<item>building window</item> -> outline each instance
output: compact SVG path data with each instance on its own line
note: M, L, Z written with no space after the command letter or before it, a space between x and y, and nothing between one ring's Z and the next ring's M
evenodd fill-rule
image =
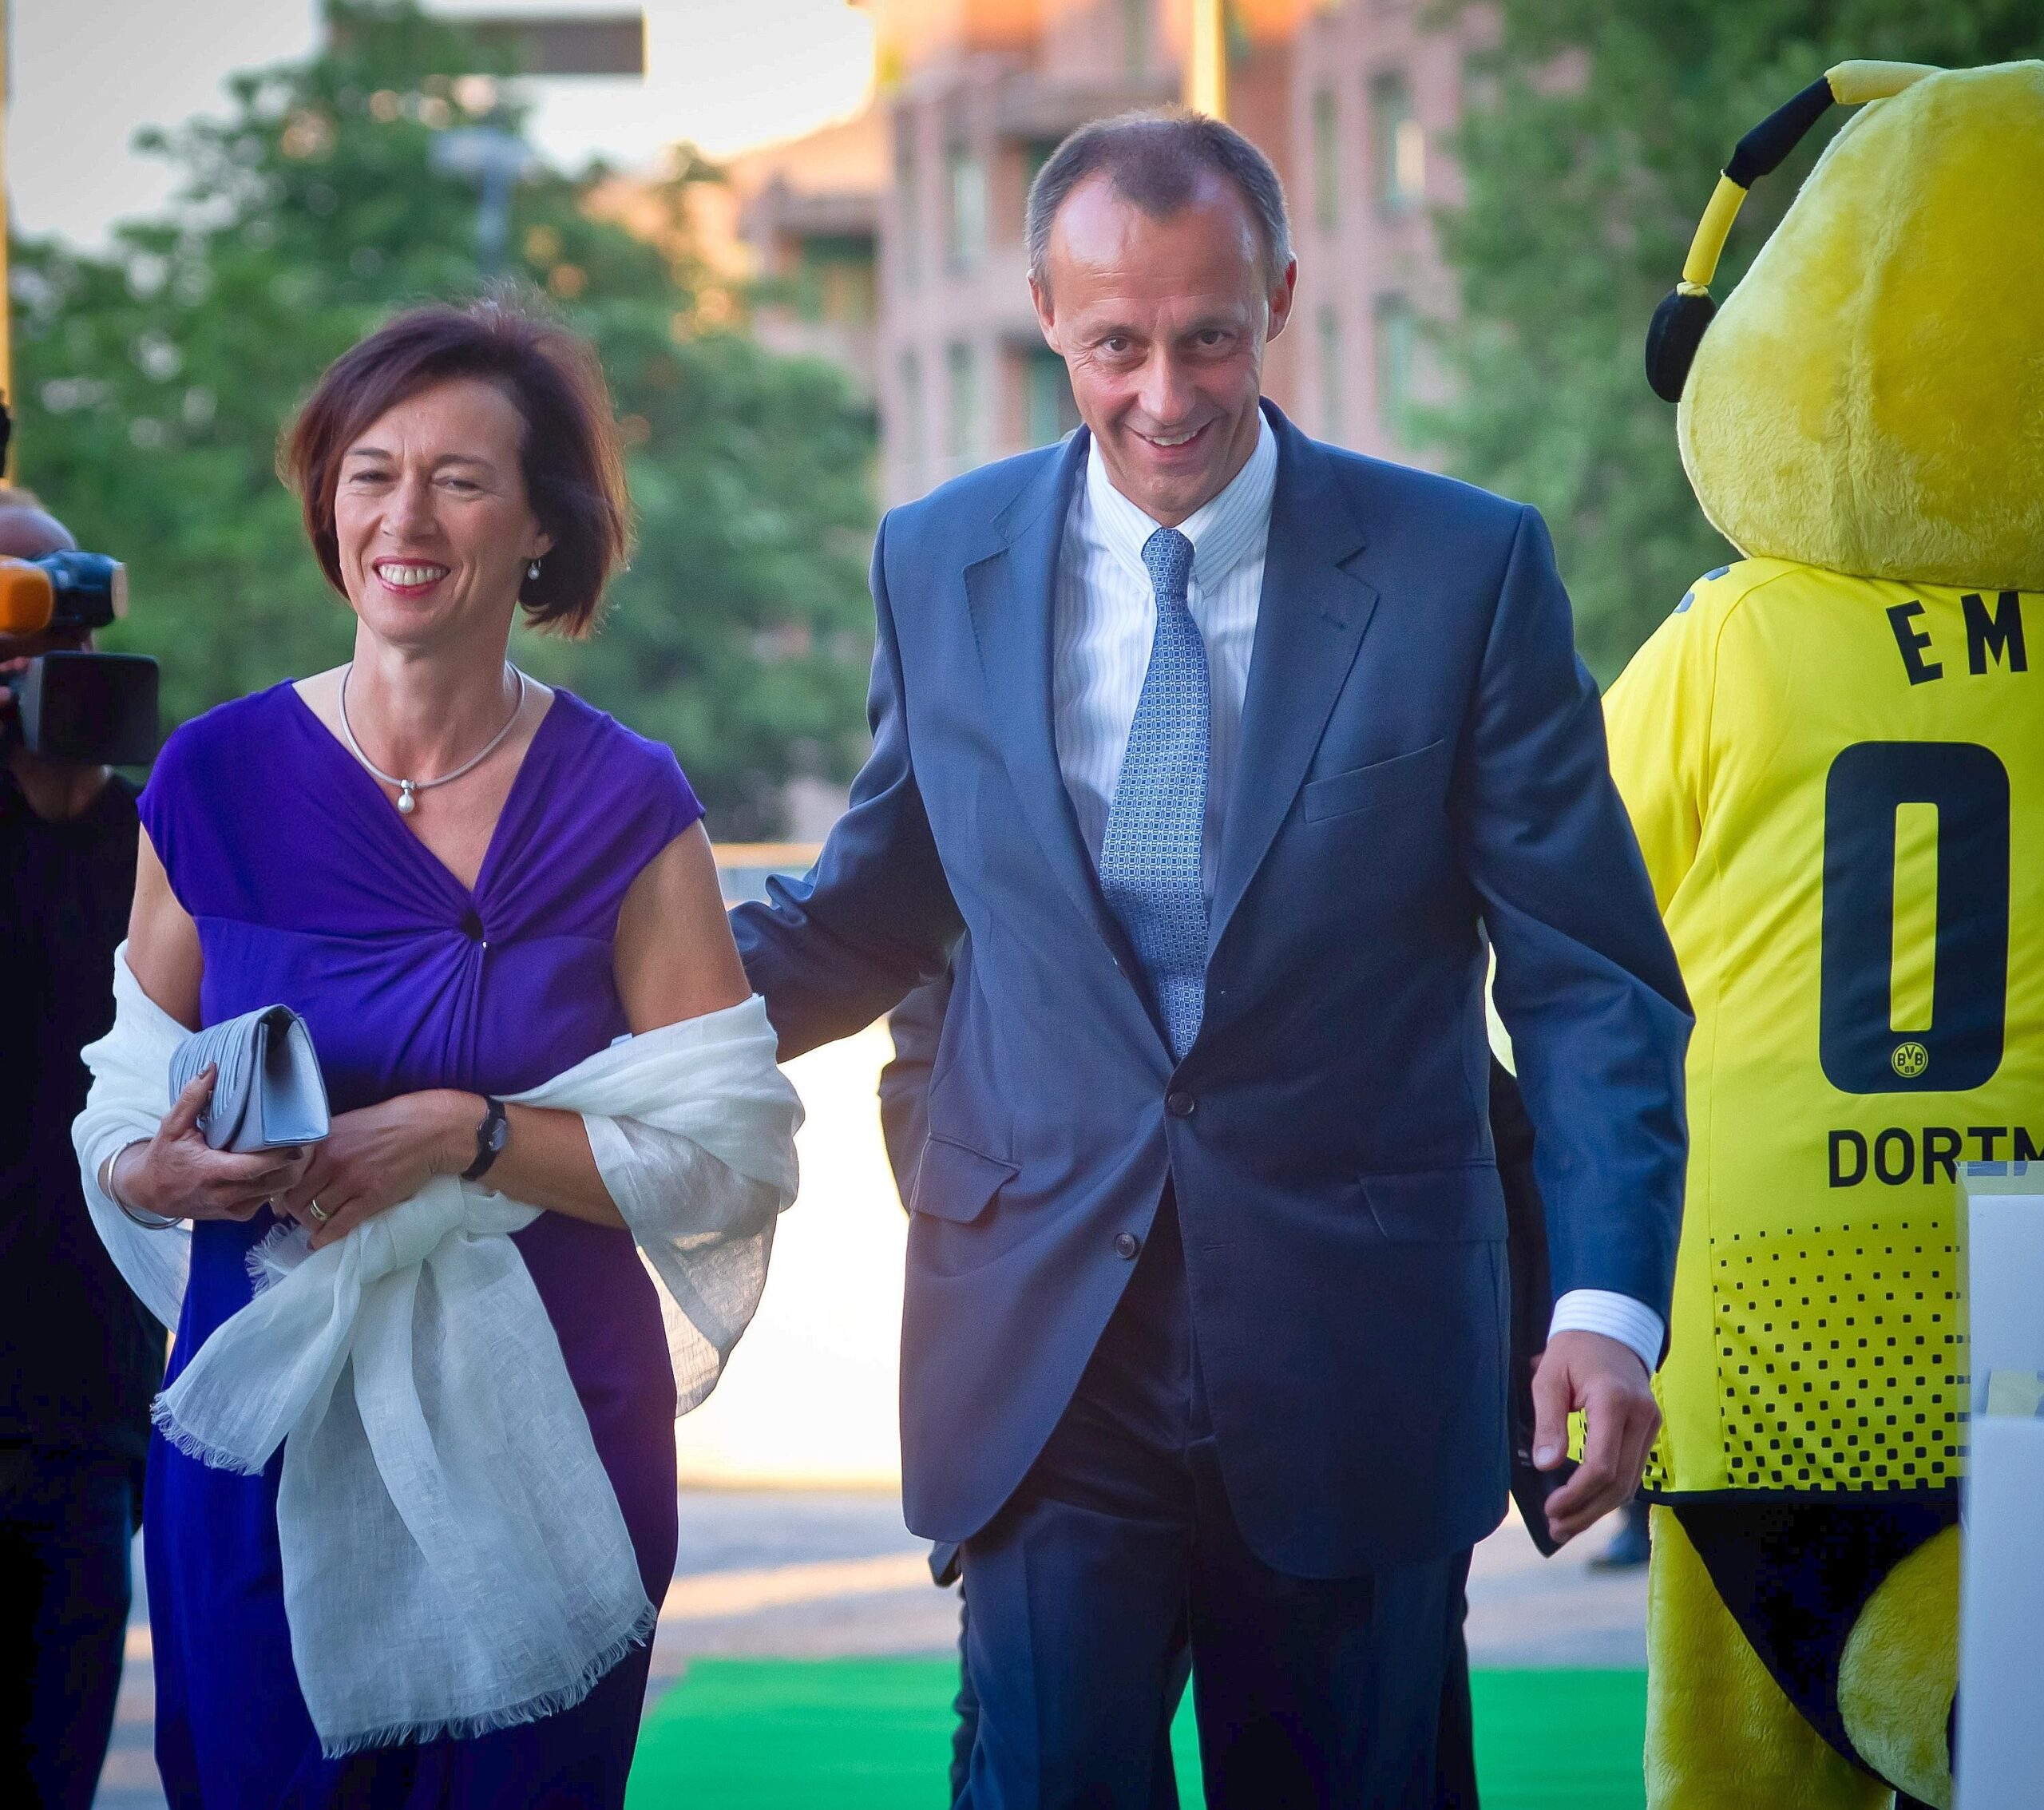
M1028 446L1040 446L1057 442L1079 425L1078 414L1064 359L1047 346L1039 345L1028 349L1024 359L1024 431Z
M1378 422L1396 444L1409 444L1418 346L1418 326L1413 307L1407 296L1396 292L1380 295L1374 304L1375 398Z
M921 207L912 119L897 114L895 124L895 213L899 234L898 263L904 287L913 287L920 278L920 236Z
M871 240L858 236L818 235L802 243L795 298L798 314L802 319L847 327L866 327L874 322L877 303Z
M1019 200L1012 221L1004 220L1000 228L1004 239L1027 240L1028 197L1039 176L1061 141L1047 137L1031 137L1022 140L1016 147L1015 167L1020 176Z
M1313 187L1315 214L1318 226L1330 232L1338 225L1340 174L1337 103L1334 92L1323 89L1313 95L1312 113Z
M1130 81L1139 81L1147 71L1150 52L1150 0L1121 0L1124 73Z
M1055 138L1034 137L1024 141L1020 147L1020 166L1023 199L1022 217L1026 226L1027 199L1038 176L1061 141Z
M1370 87L1372 176L1375 197L1384 208L1402 211L1417 204L1424 195L1425 136L1415 111L1409 83L1402 71L1387 71L1373 77Z
M1317 319L1321 436L1326 440L1339 443L1342 438L1345 378L1341 318L1337 308L1332 304L1321 306Z
M1500 101L1499 74L1494 53L1476 53L1464 57L1459 65L1457 112L1461 116L1494 109Z
M972 347L963 343L954 343L946 350L947 396L946 457L953 473L963 471L976 463L980 414L976 358Z
M955 269L969 269L976 265L985 251L988 236L988 187L985 163L965 146L954 146L947 152L946 163L949 262Z
M927 443L925 403L921 364L913 352L905 354L901 360L897 446L906 490L911 494L920 493L927 481Z

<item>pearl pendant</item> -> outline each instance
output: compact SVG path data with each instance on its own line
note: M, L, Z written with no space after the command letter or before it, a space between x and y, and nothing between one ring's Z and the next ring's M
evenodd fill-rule
M416 807L414 783L408 781L399 781L400 794L397 802L397 808L400 814L408 816L413 814Z

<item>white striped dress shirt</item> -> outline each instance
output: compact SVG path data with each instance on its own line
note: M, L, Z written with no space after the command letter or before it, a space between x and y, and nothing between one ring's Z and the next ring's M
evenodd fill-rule
M1157 604L1141 549L1159 525L1112 485L1095 440L1090 445L1084 481L1075 486L1062 537L1054 606L1052 691L1057 759L1083 839L1096 868L1155 639ZM1206 646L1210 679L1210 744L1202 875L1210 900L1230 789L1238 761L1242 720L1261 596L1278 454L1274 434L1264 418L1256 447L1240 472L1219 494L1177 526L1194 547L1187 604ZM1650 1373L1658 1364L1664 1325L1657 1312L1630 1297L1601 1289L1573 1289L1557 1301L1550 1331L1590 1330L1617 1339L1638 1353Z

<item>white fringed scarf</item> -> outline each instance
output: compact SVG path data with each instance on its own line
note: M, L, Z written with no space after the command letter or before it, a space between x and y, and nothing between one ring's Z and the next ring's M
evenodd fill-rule
M255 1475L284 1447L277 1512L285 1605L299 1683L325 1753L486 1732L571 1708L656 1624L624 1523L544 1307L511 1234L540 1210L450 1177L442 1178L316 1253L299 1230L281 1227L249 1255L258 1293L207 1339L154 1410L166 1438L207 1463ZM776 1037L756 996L743 1004L620 1041L513 1102L581 1113L604 1184L676 1309L667 1315L682 1412L705 1397L757 1305L777 1214L794 1197L799 1101L775 1065ZM98 1186L101 1163L127 1143L152 1135L169 1107L168 1063L185 1031L145 996L127 965L125 945L116 957L114 1028L84 1053L93 1083L74 1133L89 1207L114 1262L144 1302L166 1325L176 1325L190 1258L188 1230L149 1230L125 1216Z

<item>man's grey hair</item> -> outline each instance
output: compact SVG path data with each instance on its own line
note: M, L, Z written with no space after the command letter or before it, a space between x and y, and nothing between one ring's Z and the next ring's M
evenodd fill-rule
M1067 137L1043 166L1032 184L1026 206L1025 236L1029 273L1039 283L1044 282L1049 239L1056 216L1073 192L1091 176L1104 176L1118 195L1152 219L1166 219L1193 201L1201 176L1210 172L1233 183L1248 207L1258 233L1267 280L1274 282L1293 259L1288 214L1281 180L1268 157L1246 137L1222 121L1179 107L1135 111L1088 123Z

